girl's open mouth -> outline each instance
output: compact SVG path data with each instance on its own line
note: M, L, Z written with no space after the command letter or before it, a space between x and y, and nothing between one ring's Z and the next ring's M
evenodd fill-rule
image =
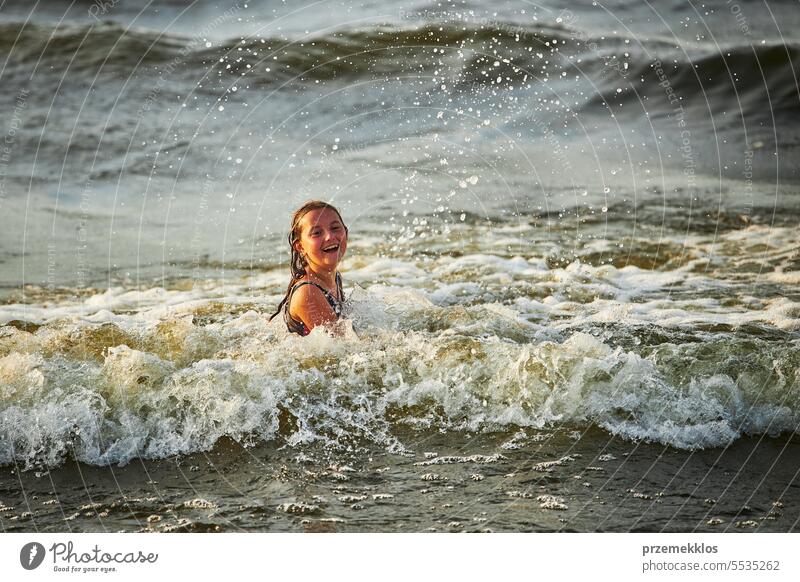
M334 253L338 252L339 248L338 244L334 245L331 245L322 249L323 252L328 253Z

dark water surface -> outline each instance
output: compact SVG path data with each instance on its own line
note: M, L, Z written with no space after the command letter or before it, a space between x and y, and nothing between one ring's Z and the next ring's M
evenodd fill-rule
M459 531L471 532L602 531L700 531L792 531L797 529L800 458L797 440L745 438L728 448L689 453L668 447L626 442L594 429L583 433L527 431L526 436L507 434L480 435L428 433L414 436L422 454L399 456L377 449L357 455L332 455L316 448L299 450L262 445L246 449L228 440L220 441L210 453L157 461L135 462L125 467L97 467L69 462L58 470L36 476L3 468L0 493L5 504L1 520L5 531Z

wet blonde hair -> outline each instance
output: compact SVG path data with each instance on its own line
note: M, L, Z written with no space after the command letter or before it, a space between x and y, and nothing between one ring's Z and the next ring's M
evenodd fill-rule
M290 263L291 279L285 295L283 299L279 304L275 313L270 317L269 321L279 314L284 307L296 282L302 278L307 274L306 267L307 264L305 259L295 247L295 243L300 240L301 232L301 227L300 223L303 217L310 211L321 209L329 209L335 212L344 227L347 235L348 230L337 208L326 202L318 200L310 200L295 211L292 218L291 227L288 233L288 239L290 250Z

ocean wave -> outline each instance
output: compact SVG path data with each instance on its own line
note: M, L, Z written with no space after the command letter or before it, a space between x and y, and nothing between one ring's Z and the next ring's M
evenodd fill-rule
M702 331L685 336L691 310L655 331L636 322L645 312L615 311L611 320L625 325L633 340L611 333L597 318L562 320L579 305L550 301L516 301L513 305L453 303L441 294L378 286L351 296L350 317L358 334L334 341L321 328L305 338L288 335L277 320L269 324L264 312L250 310L233 317L225 303L170 302L169 314L143 306L138 313L112 313L101 309L116 293L93 300L98 316L54 320L30 332L7 325L0 335L0 463L27 467L58 466L68 457L92 464L124 464L136 458L160 458L208 450L223 436L248 444L279 439L294 446L318 442L334 447L352 447L368 441L398 452L406 448L395 435L408 428L490 432L518 427L553 428L599 426L616 435L688 449L724 446L745 434L775 434L796 429L800 420L800 352L789 331L779 337ZM577 286L605 271L630 278L626 285L642 289L644 273L585 268L562 275L564 287ZM449 273L482 264L485 271L492 261L477 259L452 263ZM652 302L651 319L659 320L672 306ZM775 307L786 317L795 317L798 306L784 303ZM542 265L529 264L519 276L539 276ZM217 312L205 325L190 314Z
M630 72L626 77L631 83L608 82L585 104L584 110L611 103L618 115L640 115L640 108L630 106L642 99L646 102L648 115L653 118L666 115L677 117L680 107L690 115L716 116L719 130L730 124L742 123L743 118L755 127L758 120L767 120L770 126L784 120L794 122L800 112L800 102L798 98L798 71L797 64L800 60L800 45L776 43L727 47L711 54L697 55L690 60L685 57L660 61L657 54L646 58L640 53L628 59ZM722 119L723 113L733 109L737 113L728 120Z
M71 71L93 73L104 68L108 71L118 72L131 71L135 68L163 62L187 49L187 42L182 38L143 29L131 29L109 22L90 24L77 24L73 23L56 25L31 22L0 22L0 54L8 55L9 63L19 65L59 63L58 71L62 73L64 63L68 63Z
M38 66L34 83L51 83L51 70L62 76L65 61L70 73L62 82L82 84L104 73L118 80L135 75L155 78L147 100L166 94L184 95L189 91L225 95L224 100L236 103L247 98L247 92L228 87L235 78L244 77L250 90L271 89L279 96L319 88L320 84L396 80L413 93L426 92L425 102L445 96L492 109L501 105L505 121L525 127L562 124L578 112L589 115L614 113L615 120L635 123L646 118L652 123L666 117L686 119L699 141L702 129L736 133L745 122L753 150L777 139L777 146L785 149L798 143L792 128L800 110L797 94L797 66L800 50L796 43L687 48L659 37L634 42L616 35L597 37L555 23L523 26L490 20L480 25L467 22L427 23L417 27L374 25L368 28L344 28L319 36L296 37L278 36L235 38L212 42L200 37L184 37L110 23L51 25L14 22L0 24L0 54L7 54L10 65L4 74L9 86L32 83L28 75L17 74L15 67ZM381 91L371 88L355 99L373 107L382 100ZM320 106L313 115L325 117L331 110ZM411 132L425 131L418 120ZM172 82L162 86L166 74ZM776 127L775 137L767 130Z
M0 22L0 54L9 54L11 63L69 62L70 70L96 72L105 67L117 73L145 69L157 73L171 60L178 60L188 70L204 71L216 67L231 73L244 73L254 82L283 84L291 78L303 82L385 76L420 71L430 66L440 70L440 76L462 86L477 83L490 84L497 77L507 78L501 85L518 84L523 78L532 83L558 77L564 71L592 77L608 71L610 58L620 65L616 68L631 80L652 77L652 64L660 58L676 67L669 75L676 90L695 95L700 81L707 90L721 83L730 83L729 71L762 71L766 86L782 86L781 93L792 94L799 49L795 44L743 45L720 49L712 46L688 51L677 40L655 37L635 41L616 35L594 36L558 23L527 25L491 20L479 24L467 21L432 23L409 27L377 24L359 28L341 28L322 36L254 36L214 41L139 28L129 28L110 21L87 24L50 24L26 22Z

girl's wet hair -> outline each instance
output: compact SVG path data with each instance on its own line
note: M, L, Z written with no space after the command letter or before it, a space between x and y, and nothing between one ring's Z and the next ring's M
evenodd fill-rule
M269 322L281 312L289 297L291 291L295 283L300 279L306 275L306 261L295 247L295 243L300 239L301 232L301 227L300 223L303 217L310 211L321 209L329 209L335 212L339 217L340 221L344 227L346 234L348 230L337 208L326 202L318 200L310 200L297 209L293 215L290 229L288 233L288 238L290 250L290 261L291 279L285 295L283 299L279 304L275 313L270 317Z

